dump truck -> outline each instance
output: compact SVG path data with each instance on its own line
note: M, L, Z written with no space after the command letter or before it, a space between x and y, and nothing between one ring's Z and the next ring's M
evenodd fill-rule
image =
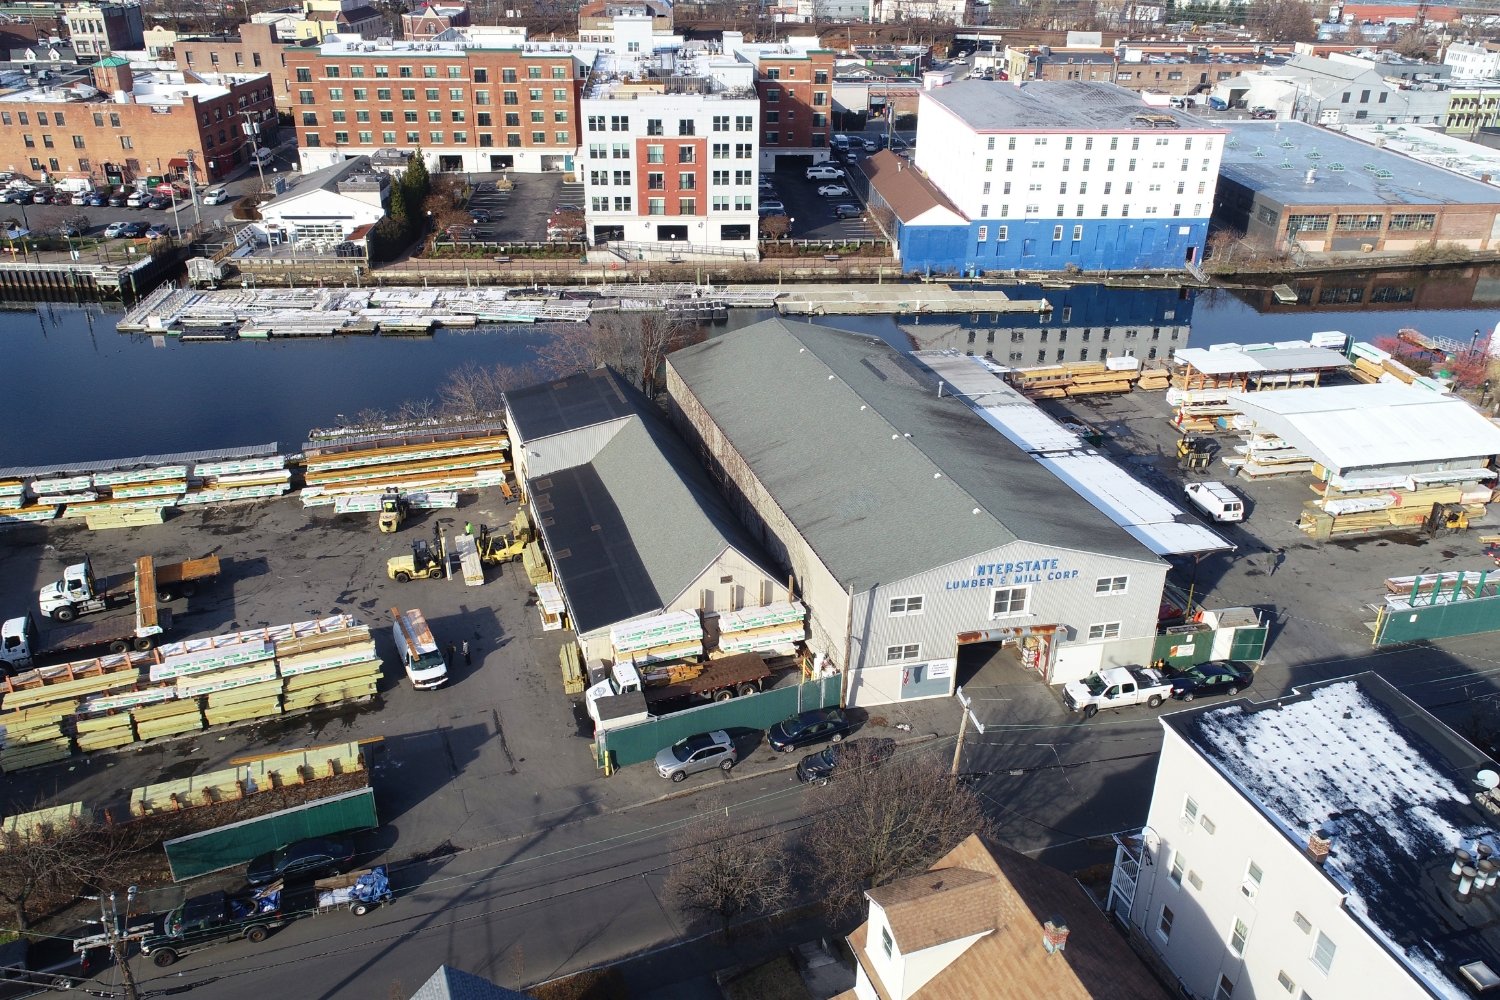
M437 688L448 681L447 663L421 611L416 609L403 612L398 608L392 608L393 636L402 663L414 687L420 690Z
M638 667L633 661L618 661L606 670L606 675L586 691L585 698L589 715L597 725L607 721L616 726L624 723L611 699L626 698L641 706L637 713L643 718L660 704L680 700L701 700L724 701L734 697L757 693L773 673L764 658L755 653L739 653L714 658L672 663L655 663Z
M39 631L34 618L30 614L5 621L0 627L0 664L11 673L31 668L39 656L59 654L78 654L100 649L116 653L132 650L143 652L152 649L158 636L170 629L171 619L170 612L152 608L154 624L144 624L140 616L119 615L65 626L55 626L45 633Z
M65 569L63 579L43 587L38 595L41 612L58 622L69 622L82 615L96 613L139 602L138 591L146 591L159 603L193 595L200 583L217 577L221 570L218 556L211 555L203 558L171 563L158 563L150 556L141 557L132 571L104 576L95 575L90 557Z
M161 917L153 931L140 939L140 950L159 967L171 966L182 956L219 944L242 939L255 943L263 942L272 931L286 924L291 919L280 912L281 883L277 883L241 896L219 891L193 897Z
M1116 708L1144 704L1153 708L1162 704L1171 694L1172 684L1165 674L1156 669L1129 666L1104 668L1090 675L1082 681L1067 682L1064 686L1064 701L1070 712L1080 713L1086 718L1092 718L1102 708Z

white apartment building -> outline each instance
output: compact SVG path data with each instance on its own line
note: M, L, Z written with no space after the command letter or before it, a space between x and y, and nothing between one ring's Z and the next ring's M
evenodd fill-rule
M927 89L921 94L915 164L970 223L966 243L949 245L963 254L931 261L937 266L1060 269L1070 263L1088 269L1173 268L1198 261L1207 234L1225 129L1182 112L1145 105L1137 94L1111 84L1092 82L1032 82L1021 85L972 80ZM917 241L903 237L903 262Z
M868 20L873 23L883 23L901 21L939 22L953 24L973 24L974 0L868 0Z
M1443 64L1452 68L1452 77L1457 80L1484 81L1500 79L1500 46L1490 42L1469 43L1455 42L1450 44L1444 55Z
M590 243L670 243L693 247L726 247L754 252L757 227L757 173L759 104L752 87L729 89L712 79L675 77L636 84L620 82L597 84L582 101L585 208Z
M1165 962L1190 997L1313 1000L1422 1000L1476 997L1500 984L1500 936L1496 822L1500 804L1492 790L1500 781L1495 764L1375 673L1318 683L1268 703L1240 701L1168 715L1148 821L1139 835L1120 839L1108 909Z

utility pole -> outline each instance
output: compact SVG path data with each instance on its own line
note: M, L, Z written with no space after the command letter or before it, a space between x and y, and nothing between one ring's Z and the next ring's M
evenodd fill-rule
M246 137L246 143L251 149L251 158L256 165L260 181L260 190L262 194L266 189L262 160L257 156L260 146L260 135L262 123L254 120L249 110L242 112L246 119L244 129Z
M195 228L201 228L201 213L196 188L196 166L194 160L196 150L188 149L180 152L186 157L188 164L188 178L191 198L195 219Z
M126 943L122 938L115 893L111 891L108 896L99 897L101 908L101 922L107 938L111 955L117 966L121 971L126 1000L140 1000L140 995L131 970L126 953ZM138 889L134 884L128 888L127 901L127 918L133 906Z

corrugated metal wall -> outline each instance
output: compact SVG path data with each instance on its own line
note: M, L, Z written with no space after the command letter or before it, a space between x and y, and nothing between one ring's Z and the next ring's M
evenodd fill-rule
M1373 645L1380 646L1455 636L1500 631L1500 597L1489 597L1416 607L1393 612L1388 610L1379 617Z
M793 686L779 688L757 694L699 706L632 726L608 730L600 740L601 750L613 755L615 767L622 767L652 760L657 752L690 735L724 729L746 728L763 730L799 712L838 705L841 692L841 677L831 676Z
M514 437L513 460L519 473L528 479L536 479L555 471L572 468L590 462L624 425L635 417L622 417L608 422L544 437L535 441L521 441Z

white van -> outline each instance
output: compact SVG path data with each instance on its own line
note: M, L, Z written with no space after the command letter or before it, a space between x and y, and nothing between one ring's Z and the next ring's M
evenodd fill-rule
M1245 513L1243 500L1221 482L1189 483L1185 488L1187 499L1216 522L1238 522L1244 520Z
M448 680L447 664L422 613L415 609L404 612L393 608L393 637L404 668L414 687L420 690L438 688Z
M255 162L263 166L269 164L274 157L274 153L269 149L261 147L256 149L252 156Z

